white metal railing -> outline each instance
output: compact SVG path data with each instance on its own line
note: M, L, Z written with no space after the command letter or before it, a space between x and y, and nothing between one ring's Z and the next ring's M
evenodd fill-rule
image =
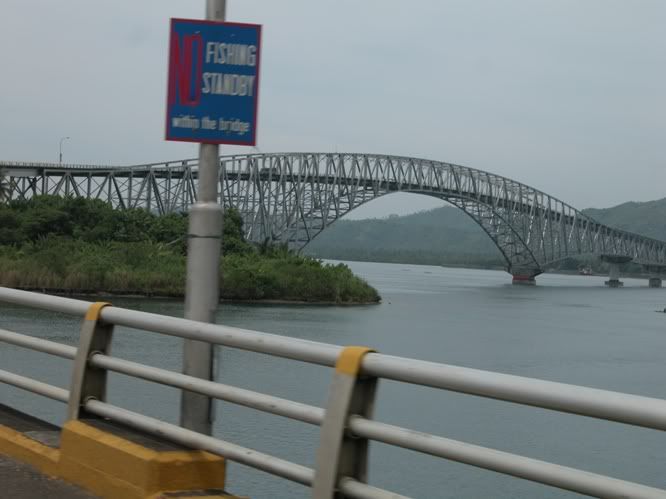
M666 400L657 399L380 354L356 347L344 347L108 306L104 307L89 302L4 288L0 288L0 302L10 303L85 317L78 348L0 329L0 341L74 361L72 384L68 390L0 369L0 382L69 404L69 418L77 418L81 411L107 418L151 434L156 434L186 446L209 451L246 465L310 487L314 498L332 498L336 492L355 498L398 498L402 496L366 484L367 450L370 441L376 441L591 496L609 498L666 498L666 491L634 483L383 423L371 418L377 379L381 378L666 431ZM107 354L113 326L121 326L216 344L336 368L326 409L113 357ZM104 400L107 370L188 391L321 427L315 469L310 468L114 406Z

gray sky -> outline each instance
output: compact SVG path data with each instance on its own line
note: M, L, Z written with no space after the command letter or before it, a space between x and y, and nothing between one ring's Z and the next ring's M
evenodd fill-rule
M545 191L579 208L612 206L628 200L643 201L666 197L666 2L645 0L380 0L229 0L227 18L232 21L264 24L260 95L258 146L261 151L329 151L397 154L454 162L504 175ZM129 164L196 157L197 145L163 141L169 17L202 18L205 0L116 0L107 3L88 0L3 0L0 22L0 159L57 161L59 138L72 136L64 145L65 161L78 163ZM377 216L416 210L433 205L425 196L388 196L358 215ZM252 150L222 146L222 153Z

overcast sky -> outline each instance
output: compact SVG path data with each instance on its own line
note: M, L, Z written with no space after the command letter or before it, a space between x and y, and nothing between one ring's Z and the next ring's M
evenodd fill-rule
M643 201L666 198L666 2L662 0L401 0L228 0L227 19L263 24L258 146L262 152L295 151L369 152L412 156L463 164L509 177L545 191L577 207L608 207L628 200ZM169 17L203 18L205 0L63 0L3 0L0 21L0 160L57 161L60 137L71 136L64 144L65 162L123 165L196 157L197 145L163 141ZM426 196L389 198L361 213L369 216L403 212L432 205ZM252 150L222 146L221 153Z

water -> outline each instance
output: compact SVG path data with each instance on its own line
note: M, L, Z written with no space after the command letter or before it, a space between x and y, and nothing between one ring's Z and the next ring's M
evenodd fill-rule
M666 307L666 292L647 288L647 281L624 279L624 289L605 289L602 277L539 275L536 287L511 286L509 275L503 272L390 264L352 263L351 268L379 289L384 299L381 305L351 307L222 305L217 322L330 343L369 345L384 353L657 397L666 398L666 314L655 312ZM376 419L480 445L664 488L663 460L666 437L659 432L435 390L380 381ZM440 498L567 498L580 496L483 470L373 443L371 453L370 483L413 497ZM324 404L332 370L225 348L218 359L218 378L228 383L320 406ZM318 428L219 402L215 432L218 437L313 467ZM178 391L112 374L108 398L112 403L172 422L177 421ZM114 355L170 369L180 369L180 339L120 329L114 341ZM0 318L0 327L71 344L76 342L78 321L62 315L4 306ZM229 470L229 490L256 498L308 498L308 489L232 463ZM67 362L0 344L0 367L65 387L68 382ZM56 423L63 423L64 406L0 385L0 401ZM114 299L117 306L182 316L182 304L176 301Z

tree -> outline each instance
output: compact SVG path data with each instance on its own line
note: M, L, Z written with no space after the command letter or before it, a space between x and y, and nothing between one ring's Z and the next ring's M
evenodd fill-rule
M227 208L224 213L222 250L223 254L240 253L248 253L252 248L250 244L246 242L243 229L243 220L241 215L235 208Z
M0 203L6 203L9 201L11 194L11 188L10 181L6 174L5 170L0 170Z

